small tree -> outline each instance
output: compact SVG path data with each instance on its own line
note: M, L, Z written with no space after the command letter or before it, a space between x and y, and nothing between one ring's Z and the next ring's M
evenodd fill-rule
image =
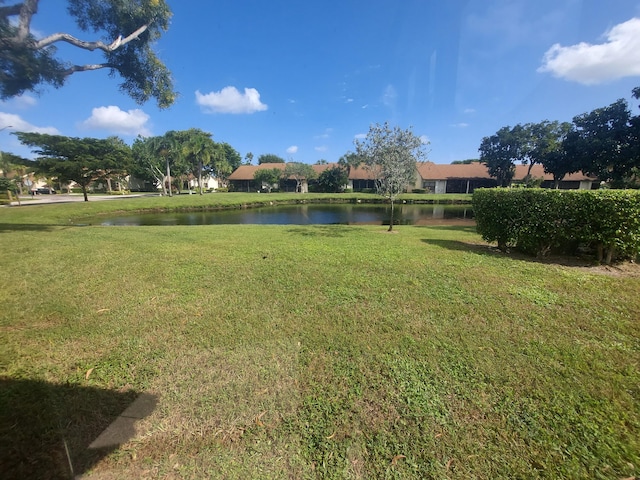
M296 192L301 192L303 182L316 178L317 174L311 165L303 163L295 162L291 162L286 165L283 175L287 179L292 179L296 181Z
M258 169L254 174L254 180L261 186L265 186L270 194L274 184L278 184L282 173L282 171L276 168L272 169Z
M334 192L341 192L348 181L348 176L346 168L341 166L334 166L336 167L329 168L323 171L318 178L318 186L321 192L333 193Z
M286 163L285 160L277 155L273 154L261 154L258 158L258 165L259 165L267 163ZM253 157L252 155L251 160Z
M375 175L378 193L388 199L391 204L391 214L389 231L393 231L394 215L394 202L397 196L415 183L417 171L416 162L425 160L427 155L424 151L425 143L413 133L411 128L404 130L396 126L391 128L386 121L383 125L376 124L371 126L365 139L355 141L357 155L363 162Z

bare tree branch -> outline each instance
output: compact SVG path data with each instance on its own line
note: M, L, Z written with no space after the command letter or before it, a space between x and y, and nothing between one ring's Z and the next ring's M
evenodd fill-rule
M137 38L148 29L148 25L143 25L124 39L121 35L108 45L101 41L89 42L83 41L76 38L71 35L64 33L59 33L53 34L38 41L35 45L35 49L40 49L57 42L62 41L69 43L77 47L91 51L99 49L105 52L111 52Z
M17 4L10 6L6 6L0 7L0 17L5 18L12 16L15 16L20 14L23 4L19 3L21 4Z
M30 26L31 20L33 15L37 13L38 7L38 0L26 0L22 3L19 15L19 19L17 39L21 42L24 42L28 37L30 33Z
M104 68L112 68L112 65L108 63L104 63L102 64L95 64L79 65L75 65L65 70L64 75L67 76L74 74L72 73L87 71L96 70Z

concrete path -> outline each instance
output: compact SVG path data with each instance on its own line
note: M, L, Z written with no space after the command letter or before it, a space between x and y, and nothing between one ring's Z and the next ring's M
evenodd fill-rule
M20 206L39 205L45 204L60 203L83 202L84 198L82 194L41 194L33 196L27 195L20 196ZM119 200L117 199L156 196L160 195L156 193L135 193L137 194L115 195L89 195L89 202L96 201ZM18 202L16 201L11 202L11 206L19 206Z

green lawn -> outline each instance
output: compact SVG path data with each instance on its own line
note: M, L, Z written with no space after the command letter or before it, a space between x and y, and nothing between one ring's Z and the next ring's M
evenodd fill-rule
M69 478L66 445L76 473L98 478L516 478L626 478L640 475L640 274L632 266L622 272L507 256L484 244L472 228L399 226L393 235L385 227L307 226L70 227L79 217L117 210L172 208L171 199L139 199L0 209L0 308L0 471L10 472L2 478ZM156 396L158 403L151 415L138 423L132 439L123 445L95 452L85 447L142 392ZM217 194L190 201L246 202L269 195L240 196Z

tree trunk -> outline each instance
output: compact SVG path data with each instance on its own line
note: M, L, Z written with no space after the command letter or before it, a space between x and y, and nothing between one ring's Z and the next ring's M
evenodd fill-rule
M198 165L198 178L199 194L202 195L203 195L202 179L202 175L203 165L201 160Z
M107 186L107 192L111 193L112 191L111 178L109 177L106 178Z
M390 232L393 230L394 216L394 201L395 200L391 199L391 208L390 223L388 231Z
M84 198L84 201L87 202L88 202L87 187L88 186L84 185L85 184L81 185Z
M166 159L166 174L168 185L168 193L169 197L172 197L172 192L171 177L170 166L168 156Z

